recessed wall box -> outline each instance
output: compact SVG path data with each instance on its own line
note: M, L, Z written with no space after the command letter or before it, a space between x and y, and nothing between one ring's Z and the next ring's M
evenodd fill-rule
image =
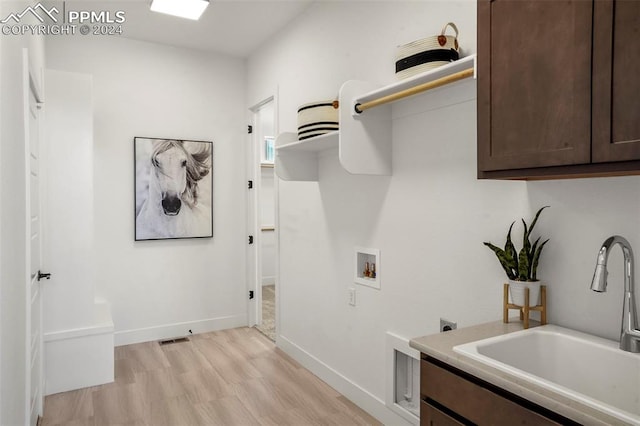
M366 286L378 289L381 289L381 275L380 250L371 248L355 247L355 261L354 282Z

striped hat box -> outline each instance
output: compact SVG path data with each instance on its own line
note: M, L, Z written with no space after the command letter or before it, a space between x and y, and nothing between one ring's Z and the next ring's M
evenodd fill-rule
M298 139L301 140L307 139L327 133L339 130L339 125L338 100L326 100L309 103L302 105L298 108Z
M442 30L440 35L426 38L409 43L398 47L396 53L396 77L400 80L405 79L425 71L441 66L459 59L458 30L454 23L447 23ZM449 26L455 31L455 36L444 35Z

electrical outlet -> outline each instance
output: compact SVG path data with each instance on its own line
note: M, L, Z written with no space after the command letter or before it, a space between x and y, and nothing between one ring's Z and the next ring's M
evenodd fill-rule
M354 287L350 287L348 290L349 297L348 301L349 305L354 306L356 306L356 290Z
M440 332L444 332L454 330L457 328L457 323L441 318L440 319Z

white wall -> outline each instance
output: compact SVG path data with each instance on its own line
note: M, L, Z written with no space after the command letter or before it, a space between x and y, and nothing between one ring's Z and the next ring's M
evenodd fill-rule
M640 176L551 181L527 183L527 189L531 205L552 205L545 212L544 225L544 233L551 239L545 248L543 276L548 282L549 320L554 323L615 340L619 340L623 302L623 256L619 248L613 248L608 263L608 288L606 293L595 293L589 289L595 266L597 253L603 241L610 236L617 234L627 238L635 250L635 261L639 261L640 245Z
M279 182L280 234L280 329L277 343L385 423L402 424L403 420L384 408L385 390L385 333L389 331L407 338L437 332L441 315L463 326L496 319L501 315L502 272L493 254L481 244L488 239L502 242L509 222L530 213L524 182L476 181L476 132L475 83L469 82L455 89L455 97L466 101L450 105L453 92L441 91L399 104L393 110L393 177L350 175L340 167L335 150L320 158L320 183ZM249 105L266 96L271 87L279 87L279 127L283 132L296 130L296 107L304 102L335 97L341 84L348 79L361 79L386 84L394 81L395 46L439 32L445 22L454 21L461 30L460 43L466 53L475 51L475 2L405 2L326 2L314 5L249 59ZM353 284L353 262L355 245L381 249L381 291ZM348 306L347 288L357 288L357 307Z
M9 36L1 36L0 41L0 310L0 425L24 424L27 418L28 402L26 397L27 345L25 341L26 331L26 289L27 277L25 241L26 237L25 160L24 95L25 87L23 83L23 48L28 48L32 67L38 79L44 63L42 42L40 38ZM0 15L21 10L25 3L17 2L0 3Z
M244 63L239 59L124 39L63 37L51 37L47 44L48 66L53 69L92 74L94 86L94 191L93 195L95 274L96 295L110 302L116 331L116 344L147 340L205 330L246 324L245 239L244 147L246 126L244 76ZM134 242L133 140L135 136L214 140L213 184L214 239L200 239Z

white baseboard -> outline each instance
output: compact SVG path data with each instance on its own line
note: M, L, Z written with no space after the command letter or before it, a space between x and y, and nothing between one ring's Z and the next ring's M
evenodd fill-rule
M273 285L275 285L275 276L263 276L262 279L262 286Z
M277 346L317 376L358 406L381 422L386 425L411 425L411 423L392 411L385 405L385 401L378 398L329 366L282 335L277 335L276 340Z
M185 322L135 329L114 332L115 342L115 346L119 346L184 336L189 335L188 330L192 330L194 334L239 327L247 326L247 314Z

